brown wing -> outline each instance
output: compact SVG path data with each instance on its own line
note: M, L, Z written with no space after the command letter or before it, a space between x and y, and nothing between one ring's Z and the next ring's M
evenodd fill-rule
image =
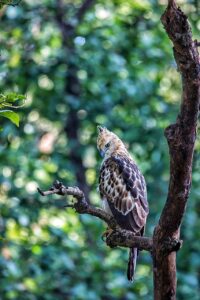
M148 204L147 199L146 186L144 178L135 163L129 158L121 155L117 155L109 158L105 161L101 169L99 181L99 188L102 198L106 198L110 209L115 218L120 226L125 229L131 230L135 232L140 232L144 226L146 222L146 218L148 213Z

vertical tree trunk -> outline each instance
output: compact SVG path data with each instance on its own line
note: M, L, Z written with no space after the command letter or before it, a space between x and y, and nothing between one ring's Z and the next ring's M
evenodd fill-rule
M159 258L159 252L157 251L155 255L153 263L154 281L154 299L157 300L161 300L159 299L166 300L175 300L176 298L176 252L173 252L163 257L162 253L162 259Z
M176 300L176 251L180 247L180 243L175 243L179 238L180 227L185 210L190 189L194 146L196 137L196 131L200 100L200 60L196 42L192 40L192 33L186 16L176 5L175 0L169 0L167 8L161 19L167 33L173 44L174 56L177 64L178 70L181 74L182 80L182 99L181 108L175 124L170 125L164 132L168 142L170 155L170 180L167 200L161 215L159 222L154 231L153 241L154 281L154 300ZM177 246L171 252L166 250L167 243L173 243Z

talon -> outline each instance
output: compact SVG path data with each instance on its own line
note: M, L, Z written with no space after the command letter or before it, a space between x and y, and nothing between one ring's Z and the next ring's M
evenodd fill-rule
M102 234L101 239L105 242L108 237L112 234L113 230L111 228L107 228L105 232Z

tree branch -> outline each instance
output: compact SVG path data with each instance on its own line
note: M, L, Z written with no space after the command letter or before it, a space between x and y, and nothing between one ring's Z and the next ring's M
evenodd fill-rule
M43 196L47 196L52 194L65 195L71 195L75 197L77 201L73 204L67 205L65 206L68 207L74 208L77 213L82 214L88 214L97 217L102 220L106 222L109 227L114 231L106 237L106 243L111 247L123 246L124 247L136 247L140 250L152 251L152 239L147 237L143 237L135 236L132 232L120 229L115 220L115 219L108 214L103 210L99 208L91 206L85 198L85 197L83 192L77 187L65 187L60 181L56 181L50 189L46 191L42 191L38 188L39 193Z
M136 236L130 231L119 229L118 229L114 231L107 237L106 241L107 245L111 247L111 248L116 247L118 246L131 248L134 247L138 248L140 250L152 251L153 247L153 243L152 238L148 237L144 237Z

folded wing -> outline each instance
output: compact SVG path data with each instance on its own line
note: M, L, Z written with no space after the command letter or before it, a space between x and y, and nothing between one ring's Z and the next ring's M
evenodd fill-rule
M102 199L106 199L113 215L120 226L125 229L130 230L138 234L138 235L142 235L148 213L148 207L146 187L145 181L143 176L136 165L133 160L128 157L120 155L112 156L106 160L102 166L100 173L99 184L99 188Z

